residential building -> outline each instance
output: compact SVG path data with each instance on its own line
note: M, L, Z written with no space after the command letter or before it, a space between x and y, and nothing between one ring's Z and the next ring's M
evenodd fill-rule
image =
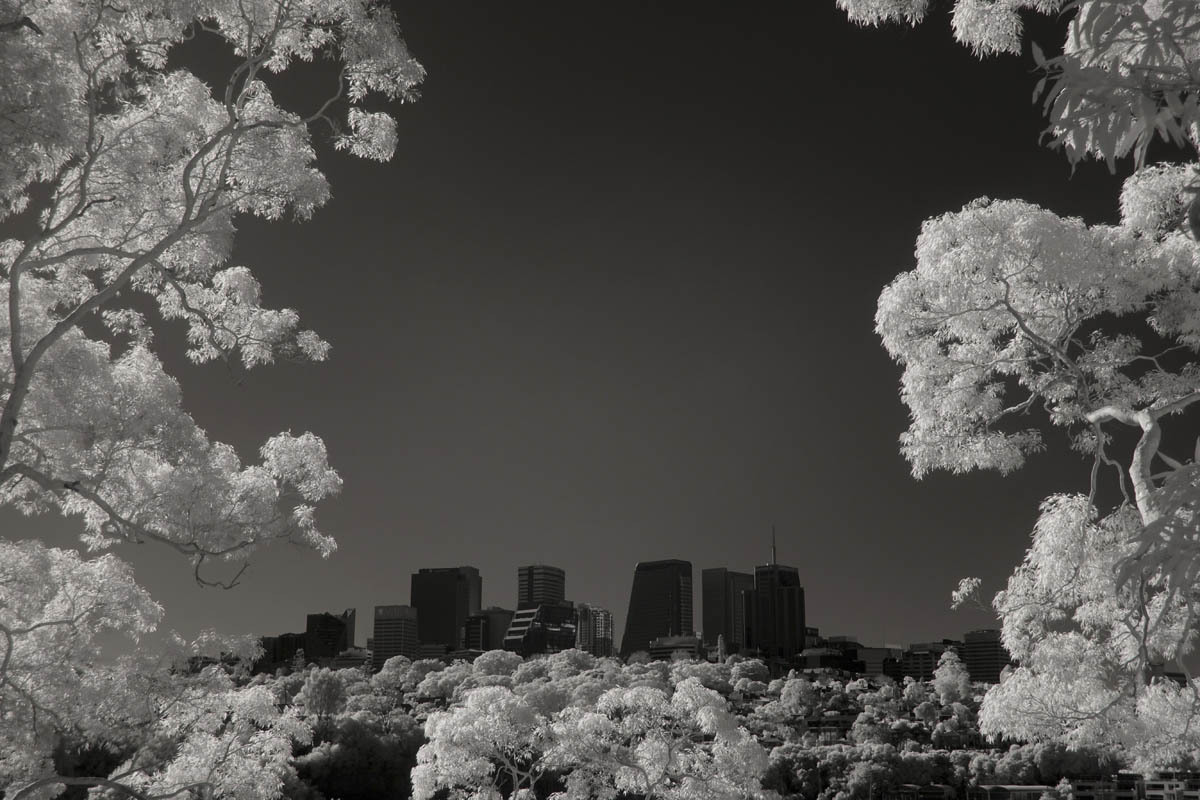
M552 604L541 604L531 608L517 609L505 637L503 649L515 652L524 657L540 654L554 653L575 648L576 641L576 611L570 601Z
M1000 629L981 629L965 633L962 646L959 652L972 681L994 684L999 683L1001 671L1012 662L1002 643Z
M419 655L419 617L418 610L410 606L398 605L387 605L374 607L374 625L373 636L371 640L372 670L377 673L387 660L396 656L403 656L414 661Z
M493 606L474 613L468 616L464 624L464 647L469 650L485 651L503 649L503 641L514 615L514 611Z
M576 608L576 648L598 657L606 657L613 655L613 622L611 613L607 609L586 604L578 604Z
M423 568L411 576L411 605L418 611L419 629L419 641L424 645L442 645L448 650L462 648L464 626L467 616L479 611L482 591L482 579L477 568L469 566L443 568Z
M546 565L536 564L518 567L518 610L535 607L542 604L556 604L565 601L565 572L562 568Z
M628 658L633 652L648 651L651 641L662 636L693 635L692 584L692 567L690 562L682 560L662 560L650 562L641 562L636 565L628 612L621 647L621 657Z
M738 653L745 645L745 607L746 593L754 589L754 578L751 574L732 571L724 567L703 569L702 574L702 593L703 607L702 630L703 644L710 649L717 647L718 637L724 635L727 653Z

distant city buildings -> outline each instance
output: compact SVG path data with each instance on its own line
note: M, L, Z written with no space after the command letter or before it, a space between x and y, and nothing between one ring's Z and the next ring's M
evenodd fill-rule
M703 645L710 649L716 649L719 636L723 635L728 653L736 653L746 647L746 597L754 588L754 576L720 567L704 569L702 573L702 590L703 612L702 623Z
M401 656L414 660L419 656L420 650L419 639L418 610L410 606L398 605L388 605L374 607L374 625L373 636L370 643L372 651L371 662L373 672L378 672L385 662L392 657Z
M607 657L613 655L613 643L614 635L612 614L606 609L586 604L578 604L576 608L576 648L597 657Z
M628 658L633 652L648 651L652 640L666 636L691 636L693 632L692 587L692 567L690 562L681 560L662 560L650 562L641 562L636 565L627 618L621 644L621 657Z
M944 652L955 649L974 682L997 683L1011 660L996 629L969 630L962 638L882 647L863 646L854 636L821 636L818 628L807 626L804 589L797 568L778 564L773 533L770 562L747 574L721 567L702 570L703 633L693 630L692 564L677 558L636 564L619 656L626 659L638 651L654 658L723 658L735 652L762 659L774 676L792 669L813 674L931 680ZM601 658L614 655L614 620L607 608L565 600L566 572L561 568L541 563L517 567L517 611L492 606L481 610L482 578L476 567L422 568L412 574L411 605L375 606L372 632L365 650L355 646L356 610L306 614L305 632L262 637L263 656L252 665L255 672L302 669L307 665L342 667L366 665L377 671L391 657L453 659L470 658L491 650L504 649L529 657L575 648ZM1155 675L1184 680L1160 668Z
M443 568L423 568L411 576L411 606L418 611L419 640L422 645L439 645L445 648L443 652L460 649L463 645L463 632L467 617L481 609L482 579L477 568L469 566Z
M542 604L553 604L562 603L565 599L565 572L562 568L546 565L537 564L518 567L518 610L532 608Z
M973 681L995 684L999 683L1002 670L1011 663L1011 658L1001 642L1001 632L997 629L978 629L964 634L960 655Z

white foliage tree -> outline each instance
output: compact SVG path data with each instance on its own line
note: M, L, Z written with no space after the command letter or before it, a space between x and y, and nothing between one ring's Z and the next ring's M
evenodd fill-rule
M413 800L430 800L441 790L447 791L450 797L495 800L517 797L531 790L548 766L543 757L551 735L548 718L505 686L487 686L468 691L462 704L444 712L435 712L428 717L425 730L428 741L418 752L418 764L412 771Z
M97 552L124 543L156 541L190 558L197 581L232 585L205 572L210 561L242 562L262 543L288 539L327 556L335 542L316 527L315 506L341 488L320 439L311 433L268 438L254 464L244 464L232 447L209 439L182 408L178 384L162 368L144 309L186 324L191 360L240 362L247 369L281 359L323 360L329 345L300 326L296 312L263 307L261 288L247 266L229 263L238 216L309 218L330 196L316 161L311 128L333 127L335 147L363 157L386 161L396 146L395 124L376 101L411 100L424 71L409 54L388 8L371 0L204 0L198 3L173 0L0 0L0 331L0 504L31 514L54 510L80 519L85 547ZM65 780L136 796L275 797L291 738L308 736L305 725L280 717L260 696L212 686L203 698L178 694L190 682L170 677L171 658L101 659L100 635L115 632L137 639L156 627L160 613L114 554L92 557L0 539L0 656L0 790L17 798L61 789L48 756L58 736L159 728L172 745L124 767L119 775ZM333 65L328 94L303 109L284 109L269 91L275 76L310 60ZM176 46L194 37L229 59L231 74L213 88L170 58Z
M715 800L737 800L766 796L759 783L768 763L767 753L737 721L718 692L705 688L698 677L681 680L671 695L652 687L613 688L604 693L594 707L569 707L559 714L553 725L554 745L547 755L547 761L566 774L567 789L562 800L585 798L643 797L649 800L708 798Z
M1064 12L1069 23L1059 54L1048 57L1034 45L1051 139L1073 162L1092 156L1114 166L1127 155L1138 169L1124 182L1119 225L1088 225L1024 202L980 200L923 224L914 266L880 296L876 328L890 354L903 366L901 393L913 419L900 444L917 478L934 469L1011 471L1044 446L1043 429L1064 428L1074 448L1094 459L1087 495L1050 498L1044 505L1028 555L994 603L1003 620L1004 643L1021 664L1006 682L990 692L981 717L985 732L1127 746L1144 765L1171 765L1199 752L1200 690L1190 676L1183 687L1153 677L1168 663L1187 674L1183 657L1192 649L1199 590L1200 448L1171 435L1200 398L1200 266L1196 239L1200 229L1196 149L1200 142L1200 16L1191 0L955 0L952 21L955 37L981 54L1022 52L1022 14ZM853 20L866 24L920 21L930 9L927 0L837 0ZM1147 150L1156 135L1188 152L1193 163L1147 165ZM1103 508L1097 486L1105 474L1115 475L1124 499ZM1136 440L1126 455L1119 440L1125 430ZM957 603L978 584L967 582L955 596Z

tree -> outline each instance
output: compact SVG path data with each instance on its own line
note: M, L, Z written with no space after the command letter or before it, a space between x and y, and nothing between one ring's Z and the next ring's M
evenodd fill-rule
M571 707L559 714L553 724L554 744L547 754L547 763L566 774L566 798L616 797L673 798L741 798L762 796L761 780L767 766L767 752L732 717L723 698L693 677L680 682L671 695L653 687L613 688L603 695L594 708Z
M0 225L0 438L0 503L30 514L54 510L81 519L83 543L94 552L123 543L159 542L188 558L200 583L232 586L242 572L219 579L206 570L211 561L242 562L263 543L287 539L328 556L335 543L316 526L315 505L341 488L320 439L311 433L275 435L261 447L259 464L245 465L231 446L210 440L182 408L179 389L156 356L147 311L186 324L190 359L254 367L280 359L324 360L329 345L300 326L296 312L263 307L260 287L248 267L229 263L236 221L242 216L309 218L330 196L318 167L310 125L333 130L332 145L359 156L386 161L396 147L395 123L387 112L366 109L368 101L413 99L424 71L410 55L387 8L369 0L212 2L39 0L0 4ZM210 701L183 704L170 657L129 659L97 665L97 634L108 630L137 639L156 627L159 612L114 554L86 560L73 553L0 540L4 564L23 565L19 580L0 583L0 705L5 713L0 791L19 798L69 783L138 795L177 794L194 785L213 797L277 797L292 736L306 737L306 725L272 715L257 692L224 687ZM116 776L59 778L48 758L55 737L92 724L132 733L171 727L183 707L205 718L149 759L134 760ZM297 63L315 60L331 65L330 92L307 109L288 110L275 103L269 84ZM216 89L172 60L177 45L195 37L224 59L231 71Z
M1168 765L1196 746L1192 730L1200 699L1189 676L1186 688L1153 679L1165 662L1187 669L1182 657L1193 648L1200 552L1195 545L1200 497L1200 448L1179 440L1177 419L1200 401L1200 310L1196 237L1200 232L1200 195L1195 162L1200 139L1200 18L1187 0L1146 3L1133 0L956 0L952 14L955 36L980 54L1022 52L1022 11L1067 12L1069 22L1061 52L1049 57L1034 45L1051 139L1074 162L1094 156L1115 169L1118 159L1131 155L1136 169L1123 184L1119 225L1088 225L1024 202L980 200L924 223L917 243L917 267L896 279L880 296L876 324L887 350L903 368L901 395L913 418L901 444L917 478L934 469L1011 471L1044 446L1043 429L1065 428L1073 447L1094 460L1087 495L1053 498L1044 503L1030 552L994 605L1002 617L1004 644L1021 664L984 704L983 728L998 735L1026 730L1020 711L1044 702L1040 716L1065 741L1141 742L1142 763ZM928 0L837 0L855 22L919 21L928 11ZM1148 164L1148 147L1156 134L1185 152L1191 164ZM1121 497L1112 504L1104 500L1104 476L1115 480ZM1128 457L1119 454L1126 431L1134 438ZM1099 659L1081 671L1075 658ZM1088 541L1102 548L1098 554L1081 549Z
M938 666L933 674L932 686L942 704L948 705L969 697L971 688L969 673L956 652L952 650L946 650L939 659Z
M447 789L451 798L491 798L514 797L523 790L531 789L546 770L543 754L550 738L549 720L506 687L490 686L467 691L463 705L431 714L426 724L427 743L420 748L412 774L413 800L427 800Z

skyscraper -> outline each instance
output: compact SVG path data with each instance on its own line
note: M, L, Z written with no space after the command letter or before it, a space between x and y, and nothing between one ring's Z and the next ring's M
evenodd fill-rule
M504 639L504 649L518 653L524 657L535 655L560 652L574 648L576 643L576 614L573 605L568 602L544 603L516 610Z
M625 658L637 651L649 651L651 641L662 636L693 635L692 580L692 567L690 562L681 560L662 560L651 562L641 562L636 565L626 624L621 647L621 656Z
M518 610L530 608L543 604L555 604L563 602L565 598L565 571L559 567L537 564L518 567Z
M422 568L411 577L411 605L418 611L419 639L423 645L442 645L452 650L461 648L464 625L468 615L480 610L482 582L479 570L471 566L442 568Z
M315 663L319 663L323 660L331 659L355 645L355 609L346 609L341 615L335 615L327 612L307 615L304 650L306 658Z
M703 644L709 648L716 648L719 635L724 635L728 652L736 653L746 645L745 632L745 593L754 590L754 576L746 573L734 572L722 567L702 570L703 622L702 626Z
M999 683L1001 671L1012 662L1002 643L1000 630L994 629L982 629L968 632L964 635L963 644L960 652L964 663L970 675L970 680L988 683Z
M806 630L804 590L800 583L797 568L777 564L774 531L772 531L771 564L755 567L754 591L747 594L747 645L758 651L768 664L780 665L789 662L804 650Z
M612 656L613 651L613 626L612 615L607 609L580 603L576 608L576 648L598 657Z
M387 660L396 656L403 656L415 660L419 654L418 631L418 611L410 606L397 605L375 606L373 636L370 642L372 653L372 670L378 672Z

